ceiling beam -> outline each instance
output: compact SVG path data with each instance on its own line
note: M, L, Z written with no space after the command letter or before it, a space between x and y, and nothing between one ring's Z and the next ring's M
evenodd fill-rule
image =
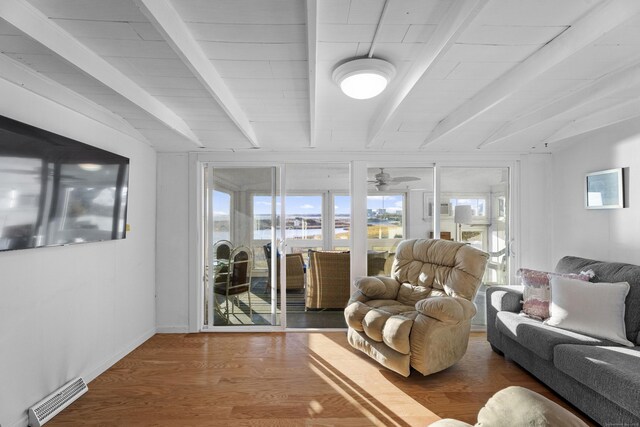
M421 78L442 58L462 32L467 28L489 0L456 0L450 7L445 16L440 22L429 40L424 46L413 62L404 79L397 89L391 96L390 102L386 102L378 112L370 125L366 146L368 148L381 145L380 136L387 125L394 117L403 102Z
M605 34L640 12L640 0L609 0L596 6L565 31L512 69L477 93L473 98L459 107L438 123L422 144L421 148L434 143L500 103L531 81L577 52L590 45Z
M605 75L576 91L556 99L528 113L522 115L500 127L480 144L477 148L488 146L499 142L549 120L556 119L561 115L565 115L587 104L595 102L613 94L623 92L634 87L640 86L640 61L631 65Z
M563 140L595 131L610 126L623 122L633 122L640 119L640 100L633 98L619 104L605 108L570 122L559 129L551 135L544 139L542 142L549 144L555 143Z
M406 98L423 76L443 57L459 36L471 23L489 0L456 0L450 7L444 18L438 25L433 34L417 56L417 59L413 62L404 79L392 96L390 102L385 103L375 116L375 119L371 122L366 145L367 149L381 145L380 136L387 125L393 119Z
M88 48L56 24L25 0L1 0L0 5L0 16L18 29L66 60L81 70L110 88L153 116L165 125L188 139L196 145L202 147L202 144L188 126L179 116L94 52Z
M46 98L89 118L101 123L148 145L152 146L148 140L126 120L114 113L55 81L17 61L3 54L0 54L0 77L14 84Z
M317 120L316 113L317 107L316 103L317 81L317 50L318 30L317 26L318 10L317 0L307 0L306 4L307 20L307 36L308 58L308 73L309 95L309 108L310 130L310 136L309 147L315 148L317 143L316 132L316 124Z
M255 132L248 118L214 66L202 49L200 45L193 37L183 20L168 0L134 0L138 6L190 70L245 136L254 148L260 148Z

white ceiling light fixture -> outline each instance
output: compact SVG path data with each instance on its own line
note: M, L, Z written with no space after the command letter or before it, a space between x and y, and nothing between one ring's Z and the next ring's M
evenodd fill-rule
M348 61L336 67L333 72L333 79L347 96L356 99L370 99L382 93L395 74L395 67L390 63L384 60L375 58L362 58Z

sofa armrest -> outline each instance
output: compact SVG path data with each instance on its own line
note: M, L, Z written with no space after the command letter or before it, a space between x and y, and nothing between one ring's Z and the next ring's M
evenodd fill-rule
M510 286L506 287L500 286L492 286L487 288L486 293L486 299L487 305L494 309L497 312L501 311L518 312L522 311L523 290L522 286Z
M401 284L392 278L383 276L368 276L366 277L359 277L354 281L354 285L357 290L365 296L371 299L396 299L400 285Z
M415 306L417 311L424 315L443 322L455 323L471 319L477 312L475 305L471 302L465 299L456 297L429 297L417 302Z

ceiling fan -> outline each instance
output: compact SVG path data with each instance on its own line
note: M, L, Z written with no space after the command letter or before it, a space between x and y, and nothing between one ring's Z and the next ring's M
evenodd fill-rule
M393 185L405 182L416 181L421 179L417 177L406 176L398 177L391 177L391 175L385 172L383 168L380 168L380 172L374 175L375 180L369 180L368 183L374 184L378 192L379 191L386 191L392 185Z

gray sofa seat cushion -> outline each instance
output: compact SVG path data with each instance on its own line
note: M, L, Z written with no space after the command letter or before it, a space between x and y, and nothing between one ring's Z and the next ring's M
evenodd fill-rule
M591 269L595 273L594 282L607 282L611 283L620 282L628 282L630 286L629 292L625 300L625 327L628 340L640 345L640 266L630 264L610 262L605 262L570 256L565 256L558 263L556 267L556 271L562 273L578 273L582 271Z
M579 344L592 346L603 345L607 345L616 346L617 344L604 340L550 326L545 325L540 321L523 316L516 313L502 311L497 314L496 322L496 326L499 331L545 360L552 361L554 356L554 347L560 344Z
M640 347L629 348L625 347L590 346L576 345L560 345L555 348L554 365L560 370L588 387L601 394L636 416L640 417Z

